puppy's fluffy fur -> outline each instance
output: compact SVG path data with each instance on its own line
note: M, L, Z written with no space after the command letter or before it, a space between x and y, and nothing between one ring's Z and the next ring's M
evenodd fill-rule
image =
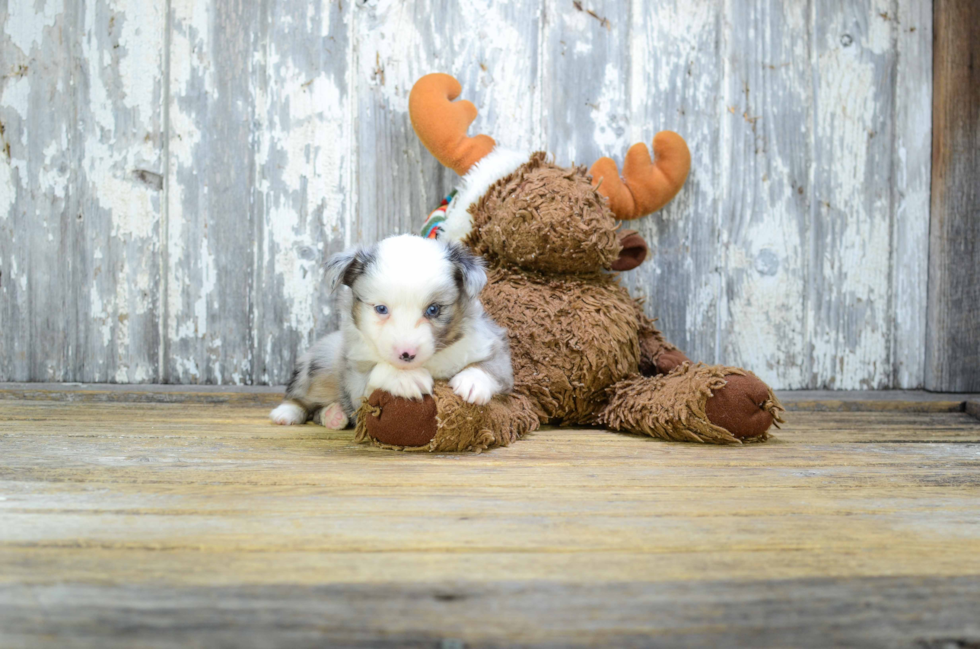
M351 422L362 400L379 388L395 396L417 399L431 392L433 379L448 379L455 392L468 402L482 404L514 387L507 334L485 314L478 297L487 280L481 260L456 243L449 243L408 235L387 238L369 249L357 249L332 256L327 265L327 280L333 290L343 285L340 301L342 328L317 342L298 362L287 389L285 401L270 414L273 421L280 424L301 424L311 419L333 430L343 428Z

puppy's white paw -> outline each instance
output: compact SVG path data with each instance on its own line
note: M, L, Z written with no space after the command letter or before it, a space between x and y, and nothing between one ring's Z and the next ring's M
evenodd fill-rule
M306 423L307 419L307 411L301 406L295 403L287 401L275 408L270 414L270 419L275 423L281 425L301 425Z
M328 406L319 409L314 417L315 421L324 427L331 430L341 430L347 427L349 420L343 409L339 403L333 403Z
M372 372L368 383L367 396L376 389L381 389L394 396L410 399L421 400L425 394L431 394L433 383L431 373L427 369L400 370L384 364L378 364Z
M394 396L410 399L421 400L424 395L431 394L433 383L432 375L426 370L399 370L379 387Z
M486 405L499 389L497 381L479 367L469 367L456 374L449 382L455 393L469 403L480 405Z

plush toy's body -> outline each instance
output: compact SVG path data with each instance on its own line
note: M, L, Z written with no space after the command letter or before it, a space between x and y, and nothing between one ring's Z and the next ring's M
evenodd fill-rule
M617 218L635 218L660 208L676 195L687 176L690 160L686 145L677 134L663 132L654 139L655 163L643 145L635 145L627 156L623 182L611 160L601 159L587 174L583 168L562 168L548 162L543 152L526 157L496 148L488 137L467 138L464 131L477 113L470 102L451 103L461 89L448 75L429 75L416 83L410 102L411 117L421 140L439 160L463 174L463 182L439 226L439 236L462 241L487 260L490 280L480 296L489 315L509 332L516 391L482 408L465 404L441 386L422 402L407 402L376 392L359 418L358 437L393 447L424 450L480 450L510 443L539 425L596 425L673 440L730 443L765 440L770 426L779 420L779 405L769 388L756 377L738 368L696 365L666 341L610 270L627 270L641 263L647 246L634 232L617 230Z

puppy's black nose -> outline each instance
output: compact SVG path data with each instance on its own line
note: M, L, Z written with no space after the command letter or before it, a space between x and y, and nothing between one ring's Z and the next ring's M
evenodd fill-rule
M415 356L414 354L410 354L407 352L403 352L400 356L400 360L407 362L414 360Z

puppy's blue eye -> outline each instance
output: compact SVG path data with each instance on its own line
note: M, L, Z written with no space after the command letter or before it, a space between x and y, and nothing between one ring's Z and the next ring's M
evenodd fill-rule
M387 315L388 313L388 308L384 305L377 305L374 307L377 314L382 315Z
M441 306L437 305L438 304L433 304L428 307L425 312L425 316L432 318L436 317L440 314L441 310Z

